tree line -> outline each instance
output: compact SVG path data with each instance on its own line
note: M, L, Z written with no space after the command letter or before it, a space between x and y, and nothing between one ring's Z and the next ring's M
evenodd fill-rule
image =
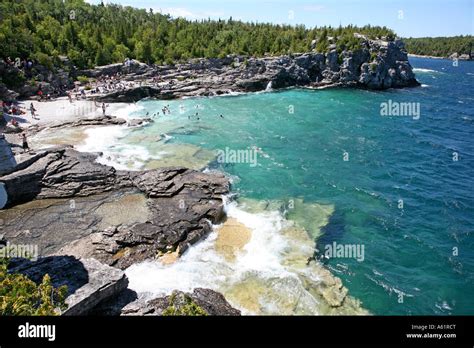
M336 37L338 41L338 50L357 48L361 40L354 38L353 33L357 32L372 38L383 37L394 38L396 33L385 27L374 27L370 26L322 27L307 28L302 25L291 26L266 23L249 23L228 19L192 21L146 10L112 4L91 5L81 0L1 0L0 5L0 46L2 58L21 59L34 59L44 65L58 65L60 56L66 56L77 68L85 68L123 61L127 58L132 58L149 63L158 64L170 64L174 62L203 57L208 58L237 54L252 56L277 55L311 51L313 39L318 39L316 50L326 51L332 42L330 37Z
M473 48L474 50L474 36L464 36L449 37L434 37L412 38L405 38L404 41L408 52L413 54L442 57L449 57L452 53L465 54L470 54L474 55Z

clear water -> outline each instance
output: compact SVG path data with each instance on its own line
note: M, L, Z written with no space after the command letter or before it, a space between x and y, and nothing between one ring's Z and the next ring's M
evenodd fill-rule
M164 105L170 105L171 114L155 118L155 122L147 127L128 132L119 142L140 147L148 154L141 157L144 165L166 153L156 139L172 136L167 144L190 144L212 151L227 148L237 150L260 148L255 167L248 163L224 164L214 162L210 165L225 171L236 178L233 189L243 197L262 200L302 198L305 202L335 205L335 210L317 243L320 250L330 243L364 245L365 256L362 262L352 258L329 259L326 263L333 273L339 276L352 295L362 301L363 306L375 314L387 315L422 314L474 314L474 102L474 62L461 62L455 68L450 60L411 59L422 87L380 92L346 89L315 90L293 90L211 98L200 98L171 101L140 101L132 114L136 117L159 112ZM421 118L403 117L384 117L380 115L380 104L390 99L395 102L420 102ZM453 160L454 153L458 153L458 161ZM403 199L403 209L399 204Z

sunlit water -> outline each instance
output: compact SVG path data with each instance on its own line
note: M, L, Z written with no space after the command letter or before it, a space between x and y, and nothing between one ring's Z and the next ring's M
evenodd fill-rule
M164 165L185 165L198 169L208 168L226 171L233 179L233 190L245 199L283 201L288 210L313 237L323 233L316 241L319 250L332 243L364 245L364 261L353 258L332 258L324 262L342 280L350 294L363 302L363 306L376 314L474 314L474 193L474 99L472 92L474 81L474 62L460 62L456 68L449 60L433 60L416 58L411 61L422 87L380 92L348 89L267 91L263 93L210 98L195 98L171 101L143 100L125 112L131 117L153 117L155 122L143 128L127 129L92 130L90 140L82 150L105 150L102 162L122 168L152 168ZM182 288L206 285L204 267L189 270L194 260L174 267L174 273L163 273L162 266L144 265L141 271L154 267L161 280L187 275ZM381 103L390 101L420 103L420 117L380 115ZM216 159L216 150L258 150L256 163L220 163ZM271 253L280 253L280 244L263 248L261 258L253 260L252 270L276 266ZM281 211L264 217L265 221L253 222L255 229L264 228L266 239L270 232L278 233ZM160 282L152 279L135 278L131 269L132 280L143 279L135 287L144 291L159 287ZM319 215L303 206L332 206L329 216ZM296 200L305 203L292 213L290 204ZM172 284L160 284L167 289L179 287L180 279ZM246 221L242 211L234 207L233 214ZM171 112L164 117L161 108L168 104ZM215 278L209 277L211 283L218 282L219 271Z

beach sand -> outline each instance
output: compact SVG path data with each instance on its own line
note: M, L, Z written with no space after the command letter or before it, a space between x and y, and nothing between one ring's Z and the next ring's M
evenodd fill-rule
M71 103L66 96L50 101L39 102L36 100L26 100L18 102L20 106L26 113L26 114L15 116L20 126L24 128L33 125L39 125L44 126L73 121L84 118L94 118L102 115L102 110L99 103L95 104L93 101L87 100L75 100ZM109 103L105 114L115 116L116 111L128 105L125 103ZM31 102L36 110L36 120L31 115L30 110L30 106ZM8 122L12 116L8 116L6 118Z

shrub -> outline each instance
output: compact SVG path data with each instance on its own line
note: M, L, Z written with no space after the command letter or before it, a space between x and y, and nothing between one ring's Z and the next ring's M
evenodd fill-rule
M85 76L78 76L77 79L81 84L88 84L89 82L89 78Z
M4 259L0 259L0 315L19 315L23 316L32 315L39 315L43 316L50 315L58 315L60 311L66 309L65 299L67 295L67 286L62 286L56 289L52 286L50 278L48 274L44 275L42 282L38 285L24 275L20 274L8 273L8 260Z
M39 63L41 65L46 67L50 70L53 70L53 59L49 56L47 54L40 52L38 52L34 54L34 56Z
M164 310L162 314L164 316L208 316L207 312L204 309L194 302L192 298L187 295L184 295L185 304L175 305L176 294L172 294L169 299L170 303L171 303L169 307Z

